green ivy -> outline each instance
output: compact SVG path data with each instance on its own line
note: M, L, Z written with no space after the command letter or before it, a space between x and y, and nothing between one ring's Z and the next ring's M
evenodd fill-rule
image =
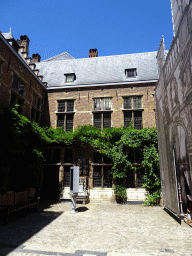
M1 128L2 141L5 140L5 133L6 135L6 144L0 146L0 151L2 155L1 162L2 175L3 179L3 184L1 184L0 189L4 188L6 189L8 182L8 178L11 168L15 164L19 164L23 165L23 173L25 164L27 160L32 171L34 161L38 163L38 169L42 165L43 159L42 151L45 146L54 143L59 143L62 145L69 145L74 147L85 146L89 146L93 148L97 151L111 158L113 165L111 172L113 176L116 180L120 179L122 181L126 177L128 172L135 170L132 160L132 155L133 151L142 156L141 167L145 169L144 183L142 187L146 187L148 198L151 206L154 198L154 204L158 204L157 196L159 198L161 186L160 181L160 177L159 162L157 146L157 132L155 128L146 128L139 130L134 129L132 124L127 128L115 128L115 127L103 129L96 128L91 125L86 125L80 126L76 129L74 131L66 132L61 128L54 129L51 127L40 127L34 122L32 122L25 117L18 114L17 109L6 106L0 106L0 122L4 124ZM125 198L126 190L127 189L121 184L116 183L115 189L115 193L118 197ZM30 180L28 176L26 174L26 179ZM31 157L33 154L33 163ZM9 163L11 158L12 160L10 165Z

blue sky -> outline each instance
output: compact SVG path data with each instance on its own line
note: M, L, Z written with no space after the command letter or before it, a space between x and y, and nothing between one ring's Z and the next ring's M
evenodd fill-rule
M67 52L75 58L88 58L89 49L98 48L98 56L103 56L136 53L152 51L157 51L163 34L165 38L166 49L169 49L173 36L171 9L170 0L136 0L132 1L128 0L37 0L0 0L0 30L4 33L9 32L9 28L11 27L14 38L19 39L21 35L26 35L30 38L29 53L29 57L34 53L39 53L42 60L52 57L63 52Z

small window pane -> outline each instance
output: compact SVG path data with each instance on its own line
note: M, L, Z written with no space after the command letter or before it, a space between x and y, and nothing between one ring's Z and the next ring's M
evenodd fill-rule
M133 108L141 108L141 97L133 97Z
M135 111L134 114L134 128L137 129L142 129L142 111Z
M73 75L67 75L66 81L69 82L73 82Z
M131 101L131 97L127 97L125 98L124 99L124 109L131 109L132 107Z
M66 131L68 132L73 129L73 114L69 115L68 113L66 116Z
M67 112L72 112L74 109L74 101L67 101Z
M127 72L127 77L136 77L136 69L128 69L126 70Z
M93 186L96 187L101 187L102 185L102 180L101 167L99 166L95 166L94 169L93 182Z
M101 99L94 99L94 110L102 110L101 103Z
M58 112L65 112L65 101L58 101Z
M132 112L124 112L124 127L126 128L130 126L130 123L132 119Z
M94 116L94 127L101 128L101 113L95 113Z
M64 115L58 115L58 118L57 127L64 127Z
M111 188L112 186L112 174L110 173L111 167L109 166L104 166L104 188Z
M111 113L103 113L103 128L111 127Z
M104 103L103 109L106 110L111 110L111 98L105 98L102 100L104 100L103 104Z
M65 166L64 169L64 186L67 187L65 186L70 186L70 166Z

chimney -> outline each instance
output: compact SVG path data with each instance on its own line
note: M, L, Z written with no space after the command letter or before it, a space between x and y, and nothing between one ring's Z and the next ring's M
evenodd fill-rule
M23 48L22 54L24 54L26 58L27 56L28 58L29 46L29 42L30 42L29 38L25 35L24 36L20 36L20 40L17 40L18 45Z
M37 52L36 54L32 54L32 58L31 63L40 62L41 57Z
M90 49L89 52L89 58L93 57L97 57L98 56L98 52L97 49Z

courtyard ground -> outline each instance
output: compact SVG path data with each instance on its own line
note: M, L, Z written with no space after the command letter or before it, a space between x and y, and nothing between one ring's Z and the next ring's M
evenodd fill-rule
M38 211L26 216L18 218L19 214L14 214L7 225L0 224L0 255L19 256L32 256L37 255L44 256L48 255L67 256L103 256L162 255L166 256L171 255L188 255L192 256L192 229L185 223L181 225L166 213L161 206L153 207L145 207L141 205L96 204L92 203L85 205L77 204L77 214L71 214L71 202L59 202L50 201L41 203Z

